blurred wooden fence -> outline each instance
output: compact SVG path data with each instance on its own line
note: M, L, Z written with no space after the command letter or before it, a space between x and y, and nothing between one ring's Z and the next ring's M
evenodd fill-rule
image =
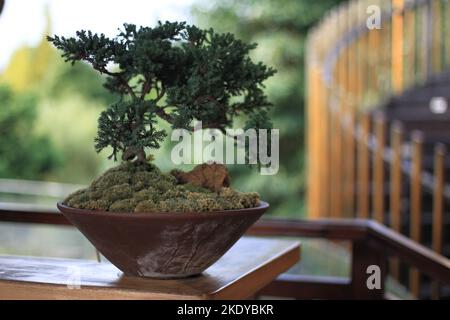
M446 156L446 146L450 141L450 119L446 110L440 115L412 107L408 109L410 103L406 99L401 112L391 113L389 107L397 97L406 97L417 88L426 87L428 82L450 70L450 0L359 0L346 3L329 13L318 26L310 32L307 45L307 73L308 95L307 99L308 125L308 211L310 217L338 217L372 218L411 238L428 246L440 254L450 254L443 251L450 241L444 234L446 223L450 220L449 213L445 211L445 204L450 203L450 187L445 181L445 173L449 168ZM417 270L411 269L407 281L412 293L419 297L422 282ZM390 263L390 274L397 278L401 277L401 264L395 260ZM433 297L439 297L439 286L432 283ZM424 162L431 152L433 163L424 169ZM411 122L402 122L402 115L407 117L416 116ZM427 140L430 130L438 139ZM424 220L426 208L429 204L431 213ZM430 115L433 121L424 124Z

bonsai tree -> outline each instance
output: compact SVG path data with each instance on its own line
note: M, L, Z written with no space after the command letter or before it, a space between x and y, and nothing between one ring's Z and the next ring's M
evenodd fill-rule
M253 63L248 54L257 44L247 44L237 39L231 34L218 34L213 29L203 30L182 22L159 22L156 27L138 27L132 24L125 24L114 39L87 31L78 31L75 37L68 38L56 36L47 39L62 51L62 56L68 62L85 61L106 77L105 87L118 96L118 100L101 113L98 122L98 134L94 141L97 152L111 146L112 152L110 158L117 160L119 154L125 165L120 168L131 168L131 163L136 167L147 165L145 171L151 171L147 160L146 151L158 148L166 136L166 132L157 127L157 118L163 119L174 128L191 129L192 120L202 121L203 128L216 128L225 132L225 128L232 124L234 118L241 115L247 118L246 127L255 128L271 128L266 111L271 105L263 91L263 81L274 74L275 70L260 63ZM178 184L192 184L198 187L206 187L216 192L220 191L217 182L217 175L224 186L228 186L228 179L225 168L213 167L216 176L215 181L198 181L198 176L194 172L190 174L174 171L170 178L175 178ZM105 208L107 203L85 205L86 200L82 206ZM213 170L208 166L200 166L197 170ZM116 208L109 203L109 210ZM216 174L218 169L222 174ZM133 208L137 200L132 203Z

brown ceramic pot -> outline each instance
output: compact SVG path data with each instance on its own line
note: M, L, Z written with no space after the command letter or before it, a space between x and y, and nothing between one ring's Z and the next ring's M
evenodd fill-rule
M258 207L245 209L197 213L115 213L71 208L61 203L56 204L58 208L71 223L76 226L97 249L112 263L127 275L158 278L181 278L201 273L226 253L231 247L244 233L270 206L266 203L261 201Z

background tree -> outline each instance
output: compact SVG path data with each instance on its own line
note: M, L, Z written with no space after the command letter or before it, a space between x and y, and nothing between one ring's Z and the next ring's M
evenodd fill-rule
M40 42L35 46L23 46L14 52L8 64L0 75L0 85L7 87L11 96L16 97L22 96L33 97L33 103L28 104L33 110L33 130L27 132L30 140L37 136L41 139L46 139L55 151L52 154L59 165L42 171L40 166L28 165L26 174L21 174L17 178L34 177L62 182L87 183L108 165L102 157L90 152L92 139L96 129L96 119L103 109L118 98L103 88L103 84L105 79L87 64L78 64L72 67L59 58L59 52L45 39L51 30L51 20L47 12L47 24ZM0 177L14 177L10 174L16 172L16 163L15 158L1 154L3 170ZM8 140L0 139L0 149L7 150L11 144ZM30 155L30 163L34 157L32 152L21 155L24 161Z
M304 211L303 203L305 184L304 174L305 130L304 98L305 94L304 67L305 38L308 31L323 15L329 9L343 1L339 0L322 0L318 1L302 0L207 0L198 2L194 9L194 14L200 26L215 27L219 32L224 30L234 33L240 38L246 41L259 43L258 47L253 53L253 57L275 67L278 71L277 75L267 81L266 92L275 106L270 114L274 127L280 129L280 169L277 175L270 177L270 188L267 183L267 177L255 175L239 166L232 168L231 175L236 178L234 184L245 190L257 190L261 193L261 197L271 203L271 213L285 215L294 215L298 217L300 212Z
M4 85L0 87L0 100L2 103L0 110L0 134L2 143L0 143L0 177L7 178L38 179L44 179L46 175L56 168L60 165L60 159L55 149L47 137L39 135L33 133L36 117L36 100L34 96L29 94L25 94L15 95L11 89Z

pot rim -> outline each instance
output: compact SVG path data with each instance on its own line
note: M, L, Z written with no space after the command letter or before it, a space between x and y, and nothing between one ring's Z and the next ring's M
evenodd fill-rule
M57 203L57 207L62 213L85 214L108 217L123 218L128 218L132 217L138 219L154 218L156 219L160 218L165 219L170 218L175 219L198 218L215 217L227 215L238 215L243 214L258 213L262 211L266 211L270 206L267 202L259 200L259 206L250 208L227 210L223 210L203 212L190 211L188 212L141 212L137 213L123 212L114 212L97 210L81 209L70 207L60 202Z

